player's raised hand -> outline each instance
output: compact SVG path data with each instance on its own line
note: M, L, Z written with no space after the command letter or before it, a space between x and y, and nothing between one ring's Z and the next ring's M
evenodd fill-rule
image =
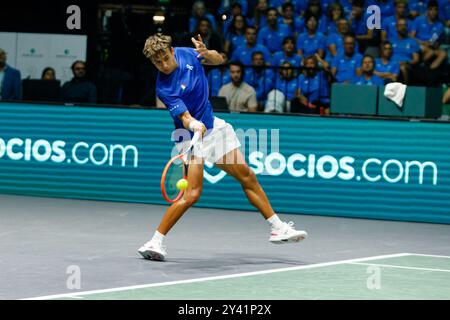
M198 34L198 40L193 37L191 39L195 47L195 51L196 51L200 54L196 57L200 57L205 55L208 51L205 44L203 42L202 38L200 34Z

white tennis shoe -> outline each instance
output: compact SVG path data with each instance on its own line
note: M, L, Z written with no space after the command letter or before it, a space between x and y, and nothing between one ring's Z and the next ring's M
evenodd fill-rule
M269 241L275 244L281 244L293 242L299 242L303 240L307 237L307 232L302 230L295 230L293 226L295 224L292 222L288 222L290 223L283 222L282 226L278 228L272 227L270 236Z
M160 261L164 261L167 255L166 249L167 248L160 243L161 242L155 241L148 241L148 242L143 245L143 246L139 248L138 252L146 259Z

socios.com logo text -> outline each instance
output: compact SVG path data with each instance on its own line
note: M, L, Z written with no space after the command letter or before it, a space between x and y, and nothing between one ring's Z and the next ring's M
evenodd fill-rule
M293 154L287 157L278 152L271 153L266 156L261 151L256 151L249 154L249 163L256 174L265 174L275 176L281 175L286 172L293 177L300 178L310 178L333 179L350 180L374 182L402 183L406 184L413 183L423 184L427 181L431 181L432 185L437 185L438 181L438 169L435 163L428 161L422 162L414 160L408 161L401 161L394 159L390 159L385 161L375 158L363 159L361 168L355 168L356 159L350 156L344 156L339 158L329 155L318 156L314 154L305 155L298 153Z
M138 167L138 150L135 146L131 145L124 146L119 144L112 144L108 145L101 143L97 143L89 144L83 141L77 142L72 146L71 150L66 150L67 146L66 142L62 140L57 140L50 142L44 139L40 139L36 140L30 139L13 138L6 141L0 137L0 159L7 158L17 161L30 161L45 162L50 161L56 163L74 163L79 165L90 164L101 166L105 165L110 166L119 166L124 167L131 164L134 168Z

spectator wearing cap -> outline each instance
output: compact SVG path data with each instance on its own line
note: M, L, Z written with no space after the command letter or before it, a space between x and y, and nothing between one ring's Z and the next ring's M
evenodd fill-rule
M227 61L227 57L225 53L220 53L224 60L222 64L210 70L207 75L208 83L210 90L210 96L218 96L219 91L222 86L231 82L231 78L229 69L227 65L226 66Z
M313 55L317 53L322 57L324 57L326 46L326 37L321 33L317 31L317 19L314 15L310 15L305 18L307 32L300 35L297 40L297 46L298 54L303 57Z
M84 61L80 61L78 60L73 63L71 67L74 77L63 85L61 91L62 100L65 102L92 103L97 103L97 90L95 85L90 81L86 79L86 65Z
M333 58L331 64L331 71L333 75L339 83L350 83L356 76L361 74L361 67L362 55L355 51L355 39L353 35L348 35L344 37L344 53Z
M296 94L297 99L292 100L290 112L304 113L329 114L330 91L327 77L323 71L318 69L318 63L321 62L324 68L328 68L327 62L323 60L317 55L307 57L304 63L305 69L298 79L298 90Z
M194 32L195 29L198 24L198 20L201 18L205 18L208 19L211 24L213 30L217 32L217 27L215 19L213 15L207 12L204 2L200 0L198 0L193 3L191 16L189 20L189 31L190 33Z
M225 97L229 108L232 111L249 112L253 112L257 111L257 103L256 94L255 90L251 86L244 82L244 69L243 65L239 62L231 62L229 66L231 78L231 82L222 86L220 89L219 94L220 97Z
M295 42L295 41L294 37L286 37L283 41L283 50L275 53L272 58L272 65L276 66L280 66L284 61L288 61L292 65L296 67L300 67L302 62L302 60L301 56L296 53Z
M395 0L395 14L386 18L381 20L382 22L382 26L381 37L382 41L388 41L392 42L394 40L398 37L397 28L397 21L401 18L406 19L407 25L407 30L410 34L413 30L413 22L407 19L408 14L407 5L407 0Z
M412 36L416 38L420 45L423 55L423 62L430 62L430 69L436 69L441 66L447 57L447 52L439 48L444 34L444 26L438 19L438 2L434 0L430 0L427 5L427 9L426 14L420 16L415 19L412 34Z
M375 64L375 60L373 56L369 55L365 55L362 60L361 70L362 74L361 76L357 76L352 80L353 84L362 85L372 85L379 86L384 85L384 81L381 77L377 76L374 72Z
M225 37L224 50L227 54L231 56L237 47L247 44L246 43L245 36L245 32L247 25L244 15L237 15L233 17L231 25L229 31Z
M260 29L258 33L257 39L257 43L266 47L267 47L272 54L282 49L282 41L285 37L289 36L293 36L293 32L284 24L278 23L278 11L274 8L268 8L266 14L267 22L267 26Z
M290 2L287 2L282 4L282 13L280 18L279 19L279 23L288 26L288 27L295 36L304 32L304 21L302 17L300 15L296 16L294 4Z
M246 83L247 83L255 89L258 103L264 103L267 97L268 92L273 88L274 76L274 71L268 68L264 68L265 64L264 57L263 53L259 52L254 52L252 56L252 67L246 69L244 79Z
M7 58L6 52L2 49L0 49L0 100L18 100L22 98L21 77L20 71L6 64Z
M264 53L264 58L267 64L271 64L271 54L269 50L264 46L260 44L256 43L256 29L253 27L247 27L245 35L246 40L246 44L239 47L235 50L230 60L242 62L241 63L246 66L250 66L252 62L252 53L258 51Z
M400 66L399 62L393 60L392 57L393 53L392 44L386 41L380 45L380 57L375 60L375 69L374 73L383 79L384 79L385 83L396 82L398 78L400 71Z

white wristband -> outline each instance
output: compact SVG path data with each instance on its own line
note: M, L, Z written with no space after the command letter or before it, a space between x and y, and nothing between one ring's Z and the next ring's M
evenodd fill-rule
M201 122L197 120L194 120L189 123L189 130L194 131L201 131L203 128L203 126Z

